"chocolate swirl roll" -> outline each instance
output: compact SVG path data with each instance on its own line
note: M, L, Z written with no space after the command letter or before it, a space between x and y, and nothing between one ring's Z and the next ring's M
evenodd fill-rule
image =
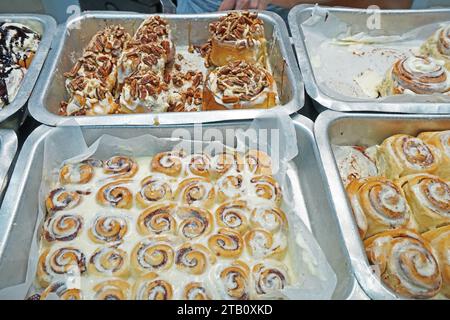
M113 280L108 280L100 282L93 287L94 294L93 298L96 300L129 300L131 295L131 288L130 284L126 281L121 279L111 279Z
M102 247L97 249L92 255L89 260L88 270L91 275L105 276L124 277L128 276L129 271L128 260L128 256L126 251L114 246L109 247Z
M74 240L79 234L83 227L83 219L80 215L66 214L56 215L56 214L51 217L47 219L44 225L43 238L49 243L57 241L65 241L65 242Z
M146 178L141 181L141 189L136 195L136 200L138 205L142 208L146 208L159 201L169 201L173 199L173 194L171 185L168 180L161 176L151 176Z
M250 210L247 205L247 202L242 200L235 200L237 201L228 202L223 204L217 208L215 213L216 219L218 226L231 229L241 234L244 234L248 227L248 218L247 218L250 214Z
M289 278L286 266L278 261L272 261L268 260L260 264L255 265L252 269L252 278L254 279L254 283L256 294L260 296L268 295L275 296L279 296L281 295L280 291L284 289L289 283Z
M211 231L213 227L214 220L212 214L208 210L195 207L189 207L185 206L177 209L177 215L181 220L179 227L179 234L189 240L197 238L208 235Z
M175 261L176 267L180 270L190 274L196 275L200 275L204 273L209 266L213 265L216 261L216 259L207 248L202 245L198 244L194 244L186 243L177 249L175 256Z
M128 224L126 218L119 216L100 215L96 217L93 222L88 232L89 237L93 242L98 243L114 243L123 241L124 238L127 233L128 229Z
M195 155L191 155L189 160L188 167L188 172L196 176L200 176L202 177L209 178L210 177L211 161L208 155L204 154L193 154Z
M138 166L136 162L132 158L125 156L114 156L109 159L105 161L103 166L103 170L105 174L110 175L111 178L116 179L125 179L134 177L138 170Z
M217 154L211 159L211 167L212 171L211 172L214 178L218 179L226 174L230 175L233 174L242 172L244 168L244 164L243 160L241 156L238 152L234 151L227 150L227 151Z
M146 235L157 234L155 235L166 234L174 234L176 230L177 223L174 217L176 208L174 204L168 204L162 203L150 207L140 214L137 221L137 229L140 234L145 236Z
M171 300L173 297L173 288L171 284L167 281L160 279L156 273L151 272L144 277L135 284L133 291L133 296L135 300Z
M203 284L199 282L189 282L185 287L183 293L183 299L186 300L211 300L211 296L204 284Z
M151 170L154 172L161 173L170 176L174 177L178 177L181 173L182 169L182 158L185 156L183 152L179 151L171 151L169 152L164 152L156 154L152 159L151 164Z
M209 237L208 241L208 245L212 252L218 256L224 258L237 258L241 256L244 247L244 243L240 234L230 229L223 228L219 229L217 233Z
M69 210L75 208L81 201L81 197L79 193L75 191L69 191L64 188L57 188L49 193L46 199L45 204L46 202L47 213L51 213L63 210Z
M151 237L153 238L148 238L141 241L135 246L131 254L131 266L136 274L143 274L152 271L158 272L170 269L174 262L174 248L173 250L174 243L169 238L163 237Z
M195 178L191 178L185 179L180 182L175 194L175 199L179 200L183 205L194 206L209 209L213 204L215 200L215 188L210 180L202 177L197 177Z
M215 287L221 299L232 300L250 300L250 269L247 264L239 260L237 260L229 264L223 265L218 265L214 272L214 276L213 280L216 285Z
M105 207L111 207L121 209L130 209L133 205L133 195L129 188L125 185L130 184L131 180L117 180L106 185L99 189L96 196L97 202L101 205Z

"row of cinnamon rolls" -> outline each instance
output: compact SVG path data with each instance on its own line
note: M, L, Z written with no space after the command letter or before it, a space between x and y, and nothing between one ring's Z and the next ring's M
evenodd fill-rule
M403 296L418 298L430 298L440 294L450 298L450 258L448 254L450 247L450 131L441 132L423 132L416 137L400 134L387 138L381 145L368 148L354 147L335 147L335 154L353 211L360 235L364 242L370 263L376 265L383 281L396 292Z

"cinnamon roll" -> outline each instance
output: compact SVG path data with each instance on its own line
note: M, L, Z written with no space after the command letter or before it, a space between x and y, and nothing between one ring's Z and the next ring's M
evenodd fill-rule
M442 278L438 263L433 253L433 249L427 240L423 239L420 235L412 231L404 229L385 231L364 241L369 262L379 268L382 282L396 293L402 296L410 298L430 298L434 296L440 291L442 284Z
M251 229L246 233L244 237L246 248L250 256L254 257L256 259L262 259L271 258L280 260L284 258L287 250L287 239L284 233L277 233L273 234L266 230L262 229Z
M177 177L181 174L182 168L182 159L184 156L184 152L173 151L165 152L159 153L152 158L151 165L151 171L161 173L173 177Z
M119 277L127 277L129 273L129 265L127 252L115 246L108 246L99 248L93 253L89 260L88 270L90 275L94 275L112 277L110 276Z
M200 275L204 273L209 266L215 264L216 260L215 256L210 252L207 248L200 244L194 244L186 243L178 248L175 254L175 261L176 267L180 270L190 274L196 275Z
M160 201L171 201L173 197L172 187L170 181L166 179L162 176L154 175L146 178L141 181L141 187L140 191L136 195L136 201L139 207L146 208Z
M171 284L167 281L160 279L156 273L151 272L141 279L135 283L133 290L133 298L136 300L171 300L173 297L173 288Z
M244 245L243 239L239 233L230 229L224 228L220 228L217 233L208 238L208 245L212 252L216 255L223 258L239 258L242 254L243 249Z
M244 183L244 177L240 174L235 175L228 175L224 176L217 181L218 190L217 197L219 203L225 201L243 197L245 194L246 189Z
M247 168L252 174L257 175L272 175L272 160L270 156L266 153L262 151L258 150L249 150L245 156L245 161Z
M175 218L175 205L162 203L150 207L140 214L137 221L137 228L138 232L142 235L149 235L172 234L176 234L176 228L177 224Z
M450 226L447 226L439 228L426 232L422 236L430 242L435 251L434 251L439 263L443 281L441 292L445 296L450 299Z
M252 278L254 282L254 286L255 290L257 296L262 296L281 297L281 292L289 283L289 277L287 267L283 264L277 261L266 260L268 261L255 265L252 269Z
M214 222L212 214L208 210L195 207L181 207L177 209L177 217L183 220L179 223L179 230L178 234L189 240L195 239L209 234L214 226Z
M197 177L195 178L190 178L182 180L179 184L175 194L175 199L180 201L184 205L195 206L208 209L214 204L215 198L215 187L209 179L201 177Z
M138 166L136 162L132 158L125 156L114 156L104 162L103 169L104 173L115 179L126 179L134 177L138 170Z
M437 132L425 132L418 135L418 138L423 140L427 144L432 146L439 150L442 158L441 161L441 165L439 166L434 174L435 174L446 180L450 180L450 130L445 131Z
M214 272L214 277L212 281L217 285L215 287L221 299L234 300L250 300L250 269L247 264L239 260L238 260L226 265L218 265Z
M259 18L257 13L253 12L245 12L233 11L222 17L218 21L214 22L209 25L209 31L211 35L211 48L208 59L210 63L216 66L222 66L231 61L240 60L244 60L252 64L260 63L265 65L266 59L266 41L264 31L264 22Z
M421 50L423 54L427 55L431 55L435 59L443 61L448 69L450 69L450 24L449 24L437 30L422 46Z
M43 232L43 237L47 243L51 243L56 241L60 242L66 242L74 240L80 233L83 228L83 219L81 216L73 214L55 214L47 219L44 225Z
M238 152L234 151L230 151L226 151L218 154L213 157L211 163L212 170L212 174L215 179L218 179L226 174L230 175L232 174L241 173L244 169L244 164L243 160L241 156Z
M94 300L129 300L131 295L131 288L130 284L126 281L121 279L113 279L109 280L103 281L97 284L93 287L94 295Z
M59 179L62 185L70 184L86 184L90 182L94 175L94 168L91 161L83 161L83 162L72 164L67 164L62 167L59 174Z
M106 185L100 188L96 196L97 202L101 205L107 207L111 207L121 209L130 209L133 205L133 194L127 186L132 180L117 180Z
M41 287L47 287L55 280L69 276L79 276L86 272L86 258L83 252L76 248L72 247L58 247L60 248L45 249L40 255L37 268L37 281Z
M395 62L392 68L388 73L385 79L379 88L380 93L382 96L386 96L402 94L433 94L437 93L442 94L450 94L450 75L448 70L436 60L430 57L411 56L411 57L401 59Z
M125 217L120 216L106 215L102 215L96 217L88 231L88 235L91 241L95 243L104 244L122 242L124 238L128 231L128 223Z
M68 287L67 283L63 281L58 281L60 282L55 282L49 285L40 295L40 300L54 299L55 297L60 300L83 300L83 295L80 289L76 288L72 288Z
M404 177L400 179L400 183L404 191L415 218L419 225L419 231L423 232L445 224L450 224L450 187L448 183L436 176L424 174L418 174Z
M390 180L380 177L371 177L358 180L354 180L347 186L347 191L360 234L361 238L364 239L380 232L392 229L407 228L416 229L416 224L403 191L400 187Z
M162 237L150 237L139 242L134 248L131 254L131 265L135 273L139 275L147 273L151 271L160 272L170 269L174 262L174 248L173 250L174 243L170 238Z
M203 177L207 178L210 178L211 161L208 155L204 154L194 154L189 157L188 170L188 172L194 175Z
M275 86L275 81L271 74L265 69L258 65L254 65L238 60L229 63L210 72L207 78L204 89L203 98L203 110L219 110L242 109L266 109L274 107L277 102L277 94Z
M273 203L280 207L282 200L282 194L281 187L273 176L258 176L251 178L250 183L252 187L250 194L253 198L267 202Z
M50 192L46 199L45 204L46 202L47 213L51 213L63 210L69 210L75 208L81 201L81 197L79 193L75 191L69 191L62 187L54 190Z
M273 233L282 231L283 232L287 231L288 227L288 222L287 218L285 214L281 209L274 207L258 207L253 210L250 217L250 225L255 228L261 228L269 231Z
M183 299L186 300L211 300L211 296L208 289L206 287L203 283L197 282L189 282L185 287L183 291Z
M441 162L441 156L433 146L429 145L422 140L408 135L398 134L390 137L383 141L377 152L376 160L379 171L380 174L390 179L396 179L403 176L419 173L435 173Z
M217 225L222 228L228 228L233 230L241 234L244 234L248 228L248 218L247 218L250 214L250 210L247 205L247 202L242 200L238 200L226 203L225 203L218 207L215 213Z

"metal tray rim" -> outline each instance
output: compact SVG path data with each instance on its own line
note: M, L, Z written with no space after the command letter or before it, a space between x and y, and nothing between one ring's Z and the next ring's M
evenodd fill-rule
M328 109L344 112L354 112L371 111L393 113L392 106L398 106L399 102L379 102L369 99L358 101L352 101L338 100L326 94L317 83L305 43L305 38L299 25L305 21L298 21L298 16L304 12L310 11L316 6L309 4L302 4L293 8L290 12L288 18L292 32L296 51L300 67L304 80L306 90L309 96L316 101L322 106ZM450 113L450 103L428 102L422 102L418 103L401 103L403 110L393 112L398 112L414 114L445 114ZM450 9L418 9L416 10L380 10L381 14L403 14L420 13L427 14L447 12L450 14ZM372 12L368 9L341 8L322 6L317 6L326 9L331 12L345 12L357 14ZM423 107L425 104L429 110L431 108L432 112L424 112Z
M69 30L69 26L78 20L88 18L103 18L107 17L116 18L124 17L142 19L150 15L146 14L103 11L86 11L75 17L70 18L66 23L58 26L48 63L45 64L30 101L29 108L30 114L39 122L52 126L68 126L73 125L75 121L79 126L98 125L152 125L156 123L164 125L187 123L199 123L251 119L264 114L266 110L254 110L210 111L188 113L191 121L186 121L187 113L183 112L166 113L95 116L66 117L57 115L47 110L44 100L53 74L55 70L64 45L66 32ZM292 114L303 108L305 102L303 81L288 35L287 27L280 16L272 12L262 11L258 13L275 21L275 28L280 39L280 48L288 66L288 75L293 88L293 98L285 105L277 106L271 110L284 110ZM225 14L221 13L212 13L179 15L173 14L157 14L163 17L178 19L198 19L204 17L219 17Z
M4 129L0 129L0 159L2 159L2 163L0 163L0 206L1 204L2 196L6 190L2 188L6 187L7 178L17 152L18 148L18 139L16 134L14 130Z
M42 36L37 52L21 84L18 92L14 100L2 110L0 112L0 123L8 119L21 109L26 103L30 97L51 46L51 45L56 27L56 22L53 17L47 15L37 14L0 14L0 20L6 19L13 21L27 19L37 21L43 25L44 33L40 36Z

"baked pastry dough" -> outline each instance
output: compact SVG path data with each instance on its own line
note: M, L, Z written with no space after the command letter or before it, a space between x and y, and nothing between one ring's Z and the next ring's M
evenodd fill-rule
M441 157L442 157L440 166L436 170L435 174L439 176L445 180L450 180L450 129L445 131L429 132L424 132L418 135L418 138L422 140L429 145L433 146L440 151Z
M450 24L449 24L439 29L422 45L421 50L424 55L429 55L436 59L444 62L446 67L446 68L450 70Z

